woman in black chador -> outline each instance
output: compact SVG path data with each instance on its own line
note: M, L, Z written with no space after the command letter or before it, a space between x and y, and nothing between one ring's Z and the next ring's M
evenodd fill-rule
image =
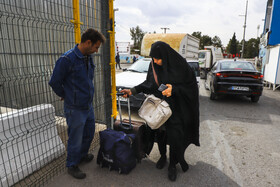
M183 171L187 171L189 167L184 158L185 149L191 144L199 146L199 98L198 87L195 74L184 58L167 44L163 42L159 41L152 44L150 55L153 59L150 65L146 80L142 83L131 89L125 89L120 92L125 93L124 97L128 95L134 95L141 92L148 94L153 94L158 97L166 100L169 104L172 111L172 115L164 125L158 129L156 131L157 140L161 156L156 165L157 169L162 169L166 163L166 144L170 144L170 160L168 170L168 176L171 181L175 181L177 176L176 165L178 163L180 164ZM160 85L165 84L168 88L162 92L158 91L158 85ZM153 65L157 78L154 78L152 65ZM157 79L158 84L157 84L155 79Z

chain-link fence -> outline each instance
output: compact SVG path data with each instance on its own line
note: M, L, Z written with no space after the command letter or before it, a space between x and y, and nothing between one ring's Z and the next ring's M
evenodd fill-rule
M16 185L23 186L38 186L45 183L54 176L65 170L67 130L63 109L63 102L56 96L48 85L56 60L66 51L74 47L75 43L74 32L74 25L70 22L73 18L73 8L72 1L68 0L0 0L0 110L0 145L1 149L0 158L0 187ZM96 122L107 125L111 123L111 94L110 71L109 36L107 32L109 20L109 12L108 1L98 0L79 0L80 9L81 33L88 28L94 28L102 32L107 40L98 53L93 55L96 67L94 81L95 89L94 104ZM98 143L97 133L90 150ZM96 132L103 127L97 124Z

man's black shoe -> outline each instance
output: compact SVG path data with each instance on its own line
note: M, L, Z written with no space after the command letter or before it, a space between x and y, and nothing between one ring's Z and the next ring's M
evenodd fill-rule
M165 166L167 158L165 157L167 156L161 156L157 163L156 164L156 168L161 169L163 169L164 165Z
M75 178L80 179L84 179L86 176L86 174L81 171L78 167L79 166L70 166L72 167L68 167L68 174L69 174Z
M168 171L168 176L169 180L174 181L176 181L177 175L177 173L176 166L169 166Z
M93 160L94 156L93 154L88 154L82 158L80 162L86 162L87 163Z

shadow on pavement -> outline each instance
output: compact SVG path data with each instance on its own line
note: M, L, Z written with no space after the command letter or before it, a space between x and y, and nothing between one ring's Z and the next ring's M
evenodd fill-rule
M116 187L120 186L151 186L155 187L160 186L194 186L198 187L213 186L240 186L214 166L200 161L194 165L190 165L190 169L185 173L183 173L179 165L177 165L177 172L178 170L177 180L174 182L169 181L167 177L167 166L161 170L156 169L154 162L147 158L139 164L127 175L120 174L116 171L109 171L108 168L102 168L97 164L95 159L90 163L81 165L80 167L82 171L86 172L87 176L86 179L81 180L75 179L68 175L66 172L55 178L46 186L53 187L59 187L64 186L77 187L84 186L82 187L101 186L112 186ZM95 150L94 154L96 159L97 150Z

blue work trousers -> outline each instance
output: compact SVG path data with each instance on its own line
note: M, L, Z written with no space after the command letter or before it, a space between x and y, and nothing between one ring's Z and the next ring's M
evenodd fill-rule
M82 110L72 109L65 106L64 105L64 109L66 120L68 127L68 135L67 156L66 167L70 167L79 164L81 159L82 158L87 155L92 141L94 136L95 130L95 120L93 107L91 106L89 110Z

